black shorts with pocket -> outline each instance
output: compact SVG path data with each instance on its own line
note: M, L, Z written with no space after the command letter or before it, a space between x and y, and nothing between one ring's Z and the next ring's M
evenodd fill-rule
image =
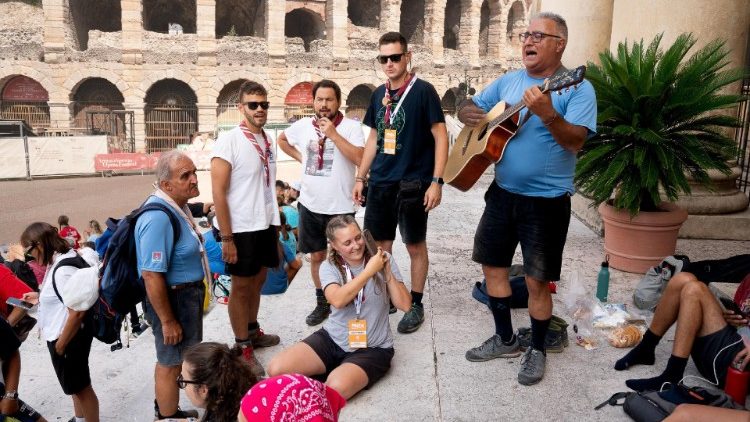
M734 327L727 325L722 329L714 333L699 337L696 337L691 350L691 356L700 374L711 382L718 382L718 386L721 388L725 385L727 371L737 353L744 349L744 344L740 335ZM715 364L716 374L714 374L714 360Z
M417 180L412 180L384 186L369 185L364 221L364 228L369 230L376 241L391 241L395 239L395 231L398 226L402 241L407 244L417 244L426 240L428 214L425 210L424 199L425 194L430 184Z
M58 355L55 350L57 340L47 343L53 366L59 382L65 394L70 395L79 393L85 388L91 385L91 381L88 361L93 337L85 328L81 328L77 332L66 348L62 356Z
M563 251L567 236L571 210L570 196L566 194L551 198L526 196L510 192L502 188L493 181L484 196L486 205L475 234L472 259L480 264L495 267L510 267L517 246L520 242L523 258L524 274L543 281L556 281L560 279Z
M226 264L226 272L232 275L243 277L250 277L254 276L260 272L262 267L274 268L279 266L279 258L277 245L278 239L278 226L271 225L267 229L249 232L233 233L233 241L237 250L237 262L234 264ZM220 242L219 231L214 228L214 233L216 240Z
M370 347L356 350L352 352L346 352L334 342L326 330L322 328L301 341L312 348L325 365L326 371L326 377L336 368L345 363L353 364L359 367L367 374L368 380L367 388L373 385L387 373L391 366L391 361L394 355L394 348L384 348Z
M299 218L298 231L299 229L298 248L301 253L311 253L321 251L325 251L327 247L326 229L328 222L337 214L322 214L316 213L308 209L300 203L298 205ZM347 215L355 216L352 213Z

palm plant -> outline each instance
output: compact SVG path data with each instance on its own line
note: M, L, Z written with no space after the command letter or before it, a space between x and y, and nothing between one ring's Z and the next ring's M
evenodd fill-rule
M660 49L661 35L657 35L646 48L642 40L629 48L627 42L618 44L616 57L610 50L599 54L601 65L588 63L587 79L593 84L597 95L598 115L597 134L585 144L579 156L575 177L576 186L597 205L610 199L614 191L613 207L628 210L632 217L640 211L656 211L661 200L660 187L667 201L673 202L682 194L691 193L687 175L705 186L711 182L707 170L715 169L728 174L727 160L733 156L734 141L726 136L727 128L737 127L737 120L719 111L735 106L742 96L720 92L726 87L742 79L742 70L726 70L728 50L722 40L712 41L686 59L687 53L697 43L691 34L681 34L665 52Z

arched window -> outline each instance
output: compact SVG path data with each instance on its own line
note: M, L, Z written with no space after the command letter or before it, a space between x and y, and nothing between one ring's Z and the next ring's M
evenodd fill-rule
M361 84L356 86L352 89L347 97L346 104L346 117L354 119L359 121L363 121L368 107L369 107L371 96L375 88L371 85L367 84Z
M170 33L170 24L176 24L180 26L183 33L196 33L196 0L142 0L143 14L143 26L145 30L155 32L166 33Z
M349 0L347 9L348 17L354 25L366 27L379 27L381 8L379 0Z
M69 2L69 9L73 27L71 31L75 37L74 44L77 49L82 51L88 49L89 33L90 30L98 30L104 32L116 32L122 30L122 25L121 0L78 0Z
M144 111L145 115L146 146L147 152L154 152L170 150L181 144L187 144L191 142L190 136L197 131L198 124L197 97L193 90L184 82L174 79L163 79L152 85L147 92Z
M22 120L36 132L41 132L50 127L49 95L47 90L38 82L32 78L21 75L9 77L4 84L0 80L0 119L13 120Z
M75 128L79 128L93 134L107 134L110 151L130 151L135 147L131 144L128 129L132 132L132 127L128 128L126 124L127 120L125 113L113 113L124 110L123 104L124 100L123 95L115 85L106 79L96 77L87 79L79 84L72 96L73 124Z
M216 2L216 23L215 30L216 38L221 38L227 35L238 36L250 36L265 37L265 6L266 2L263 0L220 0Z
M237 104L239 100L239 88L246 79L239 79L229 83L222 88L217 99L217 132L229 129L235 126L241 121L242 117L241 113L237 108Z
M400 27L399 31L407 40L409 44L424 44L425 8L424 0L408 0L401 3Z
M293 10L286 14L285 19L285 37L290 38L302 38L305 51L310 52L310 45L313 40L325 38L325 23L320 15L306 8L299 8Z
M443 47L449 49L457 49L460 29L461 9L461 0L447 0L445 13L444 26Z
M285 105L285 117L287 121L291 123L305 117L314 115L312 91L312 82L300 82L291 88L286 95L284 103Z

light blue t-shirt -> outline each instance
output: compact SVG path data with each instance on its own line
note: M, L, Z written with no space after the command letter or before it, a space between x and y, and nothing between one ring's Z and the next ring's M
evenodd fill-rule
M533 115L521 127L507 145L502 159L495 167L495 182L504 189L517 194L535 197L553 197L574 193L573 180L576 162L576 154L564 148L555 141L538 116ZM554 109L570 124L587 127L589 138L596 133L597 111L595 92L591 83L585 80L574 88L550 93ZM545 78L536 78L529 76L525 69L507 73L493 82L472 99L475 104L486 111L491 110L499 101L504 101L510 106L522 101L524 91L534 85L541 85ZM523 121L528 110L524 108L520 113L520 121Z
M138 269L139 273L146 271L165 273L167 285L175 285L202 280L204 276L200 254L200 245L199 240L183 218L179 217L181 232L177 244L173 242L174 236L169 217L161 210L146 211L139 217L135 226L135 239ZM145 203L159 202L170 207L162 199L152 196ZM176 217L177 213L170 209Z
M282 243L282 247L284 252L284 256L278 267L268 269L266 279L260 293L264 295L278 294L283 293L287 290L289 283L287 272L285 268L285 265L295 260L296 256L295 252L290 249L286 244Z
M293 229L297 228L299 223L299 214L298 210L294 207L287 205L281 207L281 209L285 216L287 224Z

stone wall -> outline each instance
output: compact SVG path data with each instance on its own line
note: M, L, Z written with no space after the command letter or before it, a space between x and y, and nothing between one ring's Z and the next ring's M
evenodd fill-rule
M78 51L72 48L68 48L66 52L66 56L69 61L92 62L117 62L121 60L122 32L104 32L97 30L92 30L88 32L88 48L83 51Z
M241 65L246 63L250 63L264 65L268 65L268 44L264 38L247 36L226 36L218 40L217 51L217 61L219 65Z
M186 34L172 35L146 31L143 34L143 63L189 64L196 64L198 57L198 36L195 34Z
M41 8L17 2L0 3L0 61L26 60L35 61L43 60L43 30L44 14Z

